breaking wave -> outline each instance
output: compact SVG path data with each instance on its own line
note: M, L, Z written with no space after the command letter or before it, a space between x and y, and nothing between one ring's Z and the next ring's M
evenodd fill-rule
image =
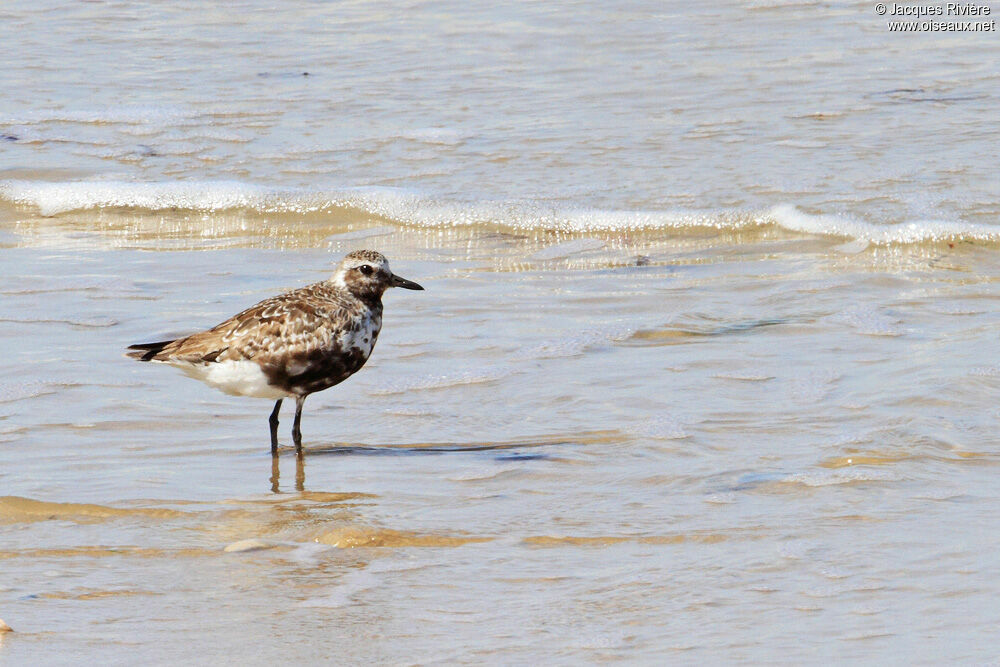
M774 226L796 233L852 239L865 244L887 245L959 240L1000 242L1000 226L957 221L921 220L888 225L839 216L807 213L787 203L762 211L618 210L572 207L540 201L465 201L437 197L407 189L380 187L329 189L265 186L233 181L130 182L124 181L94 181L48 182L24 180L0 180L0 199L10 204L36 208L43 217L74 211L98 209L125 209L133 212L175 210L214 212L241 210L265 214L307 214L347 210L401 224L421 226L445 226L496 225L522 230L554 230L570 232L602 232L656 230L713 229L728 231Z

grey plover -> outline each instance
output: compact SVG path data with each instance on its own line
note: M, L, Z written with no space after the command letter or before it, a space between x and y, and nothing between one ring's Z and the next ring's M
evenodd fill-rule
M292 436L297 450L301 450L301 416L304 400L310 394L337 385L359 370L370 356L381 328L383 294L390 286L423 291L421 285L392 274L386 257L377 252L362 250L350 253L342 260L329 280L306 286L262 301L208 330L174 340L130 345L127 355L138 360L166 363L228 394L273 399L277 401L269 418L272 452L277 453L278 416L283 398L295 398L296 408Z

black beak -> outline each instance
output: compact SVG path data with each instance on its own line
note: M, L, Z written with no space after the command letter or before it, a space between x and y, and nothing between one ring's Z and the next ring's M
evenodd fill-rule
M392 275L390 282L391 287L399 287L412 290L425 290L422 286L412 281L408 280L396 275Z

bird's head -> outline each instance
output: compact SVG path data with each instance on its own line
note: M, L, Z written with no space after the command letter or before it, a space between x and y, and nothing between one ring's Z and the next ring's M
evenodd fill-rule
M395 275L390 271L388 260L380 253L369 250L360 250L349 253L339 264L331 279L334 284L345 288L358 298L380 298L389 287L400 287L413 290L423 290L424 288L418 284Z

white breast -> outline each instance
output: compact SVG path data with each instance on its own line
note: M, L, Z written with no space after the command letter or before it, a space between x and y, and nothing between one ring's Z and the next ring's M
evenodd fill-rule
M365 313L361 318L361 322L356 331L342 330L337 335L335 344L340 349L346 351L357 349L361 351L366 359L371 353L381 325L381 317L374 316L370 313Z

